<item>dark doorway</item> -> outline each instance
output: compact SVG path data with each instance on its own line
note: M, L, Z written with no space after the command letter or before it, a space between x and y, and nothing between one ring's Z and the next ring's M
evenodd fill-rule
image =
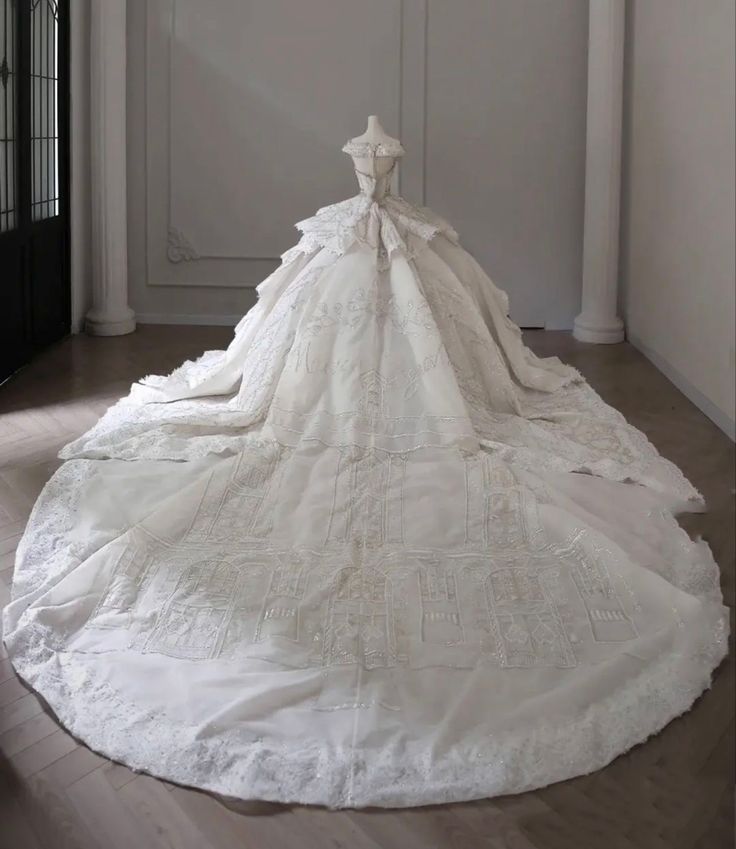
M69 198L69 40L68 2L64 0L0 0L0 381L27 362L34 353L70 332Z

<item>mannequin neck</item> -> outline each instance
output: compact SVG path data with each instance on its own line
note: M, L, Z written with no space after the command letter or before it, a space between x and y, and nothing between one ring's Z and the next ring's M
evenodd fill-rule
M367 143L374 146L381 144L385 145L398 144L400 142L387 134L376 115L369 116L366 130L364 134L353 139L352 141L358 143Z

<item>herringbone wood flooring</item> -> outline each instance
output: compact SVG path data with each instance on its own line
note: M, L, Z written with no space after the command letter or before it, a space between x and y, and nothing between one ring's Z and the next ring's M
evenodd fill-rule
M718 671L713 688L683 717L600 772L519 796L411 810L340 812L257 803L236 803L137 774L90 751L62 730L46 706L15 675L6 654L0 653L0 849L287 849L347 848L468 849L720 849L733 846L734 722L734 667L732 655ZM102 339L71 337L43 355L0 389L0 606L8 599L16 546L35 497L59 462L54 458L59 447L82 432L142 374L167 371L205 349L226 346L231 331L221 328L148 327L129 337ZM734 446L634 349L627 345L595 347L575 343L566 333L528 333L527 340L538 353L556 353L579 368L604 397L651 437L662 452L680 465L709 501L709 514L685 517L686 528L708 539L723 570L724 593L732 607L734 594Z

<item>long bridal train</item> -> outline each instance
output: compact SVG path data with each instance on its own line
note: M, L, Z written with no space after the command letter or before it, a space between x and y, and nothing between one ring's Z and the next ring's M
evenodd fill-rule
M726 651L727 621L714 562L706 542L692 542L672 517L676 511L703 509L702 499L684 477L571 369L555 359L536 359L507 315L507 300L462 247L448 223L390 193L391 171L404 150L373 122L365 135L345 145L356 166L361 193L300 223L303 237L259 290L259 302L242 320L227 351L210 351L166 377L149 377L61 454L65 461L40 495L18 553L11 603L5 611L5 638L15 668L46 698L65 726L99 752L155 775L233 796L344 807L417 805L522 791L599 768L692 706Z

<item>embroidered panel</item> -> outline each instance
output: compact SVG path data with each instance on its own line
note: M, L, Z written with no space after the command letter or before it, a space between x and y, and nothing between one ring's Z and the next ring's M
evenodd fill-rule
M154 651L177 657L201 659L217 656L220 652L222 643L239 587L241 572L232 562L206 559L195 563L183 570L181 576L167 602L163 607L144 646L144 651Z
M299 609L305 595L307 583L307 575L302 565L298 562L293 564L279 564L272 573L268 592L264 600L255 634L255 640L260 641L276 636L298 642L300 634L300 620Z
M421 626L421 640L425 643L438 643L444 645L457 645L465 642L461 619L461 614L457 588L457 577L455 573L447 571L438 560L427 562L420 569L418 575L420 590L422 615Z
M98 602L87 624L96 628L128 628L131 623L131 611L152 575L153 556L144 546L127 545L117 558L105 591Z
M344 542L352 540L369 547L377 547L389 542L401 543L403 539L403 491L408 455L391 454L373 449L352 448L341 450L328 526L327 540Z
M365 670L403 665L469 668L481 663L513 667L547 666L570 667L577 663L572 647L569 607L577 602L567 597L574 578L564 582L565 568L548 568L548 556L524 557L507 566L477 553L444 559L437 554L397 550L391 557L359 556L359 549L324 552L265 549L256 556L195 559L178 545L150 552L144 559L145 569L136 572L137 592L116 597L115 617L100 625L100 616L91 617L90 626L129 629L131 648L191 659L253 657L292 667L361 665ZM599 605L589 608L591 620L599 630L631 625L625 615ZM128 575L136 555L128 549L120 559L120 576ZM113 596L107 595L97 610L110 611Z
M188 540L192 543L213 543L268 536L272 529L272 507L277 495L279 484L284 468L289 449L268 452L243 452L239 454L230 475L222 468L215 469L211 474L199 506L188 533Z
M594 639L600 642L616 642L634 639L638 635L634 623L625 610L619 593L606 566L604 552L600 551L596 552L582 546L578 540L574 548L574 558L573 579L585 606Z
M338 572L333 580L330 592L324 642L323 665L327 666L358 663L367 669L395 666L397 662L392 604L392 583L386 575L376 570L366 570L355 567L346 567Z
M580 642L579 624L586 620L595 642L630 640L638 635L609 570L607 551L595 547L595 538L580 532L562 543L547 541L532 491L518 483L506 463L485 454L456 453L453 485L466 492L456 503L461 545L448 551L422 546L421 541L404 539L404 489L410 476L411 486L426 490L422 457L359 447L317 452L334 474L334 486L322 489L324 504L309 504L310 545L287 544L289 517L301 508L295 492L290 514L276 514L274 507L292 462L310 463L310 453L288 450L243 452L217 466L206 481L192 520L179 541L161 542L139 531L132 534L88 623L90 627L123 629L132 648L192 659L251 657L290 667L341 667L353 664L369 670L403 665L471 668L480 663L512 667L572 667L578 662L572 646Z
M556 607L545 587L544 574L536 574L524 569L501 569L488 576L485 583L490 615L501 652L501 664L507 667L523 667L543 665L562 667L576 666L576 660Z
M492 552L529 548L538 549L544 544L545 536L539 519L536 500L528 488L519 486L506 463L494 460L486 454L466 453L464 457L465 475L465 527L466 543L471 546L481 545Z

